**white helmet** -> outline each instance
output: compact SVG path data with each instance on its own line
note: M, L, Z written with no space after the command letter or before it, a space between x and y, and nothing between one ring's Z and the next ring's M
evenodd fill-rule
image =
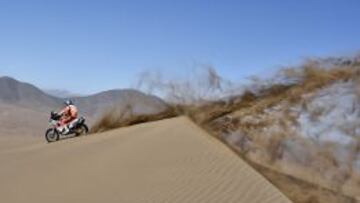
M73 105L73 104L72 100L68 99L70 100L66 100L64 103L66 106Z

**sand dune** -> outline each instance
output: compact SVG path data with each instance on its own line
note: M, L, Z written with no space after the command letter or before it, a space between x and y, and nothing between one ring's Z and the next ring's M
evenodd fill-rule
M13 144L14 147L5 149L0 151L0 202L13 203L22 202L33 203L50 202L54 203L73 202L81 203L102 202L192 202L241 202L248 203L257 202L261 203L272 202L281 203L290 201L265 179L218 141L212 138L186 118L176 118L163 121L145 124L108 132L100 135L91 135L87 137L69 139L52 144L29 141L30 145L22 145ZM7 142L17 142L11 139L3 140L2 146Z

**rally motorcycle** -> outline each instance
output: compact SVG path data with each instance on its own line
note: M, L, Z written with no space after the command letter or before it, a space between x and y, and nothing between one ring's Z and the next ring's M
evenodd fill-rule
M50 117L49 121L50 127L46 132L45 135L47 142L54 142L59 140L61 136L67 136L65 137L85 135L88 134L89 130L88 126L85 123L85 118L81 117L71 122L71 127L69 127L69 131L65 135L60 129L60 120L62 116L57 113L52 111Z

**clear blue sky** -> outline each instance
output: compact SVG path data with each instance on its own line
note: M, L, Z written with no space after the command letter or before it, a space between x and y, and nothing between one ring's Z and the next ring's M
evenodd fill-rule
M134 83L137 74L145 70L159 70L167 74L176 75L185 72L195 64L210 64L216 67L221 74L233 80L240 81L251 75L264 75L273 71L281 65L294 64L309 56L324 56L353 54L360 49L360 0L282 0L268 1L250 0L246 1L238 0L188 0L170 1L149 0L145 1L129 0L99 0L95 1L89 0L28 0L24 1L10 0L0 0L0 75L8 75L24 81L30 82L42 88L57 88L85 94L113 88L125 88Z

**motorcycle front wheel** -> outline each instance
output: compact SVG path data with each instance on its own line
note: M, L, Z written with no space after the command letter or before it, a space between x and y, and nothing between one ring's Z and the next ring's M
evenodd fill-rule
M51 128L47 130L45 134L45 137L48 143L54 142L59 140L59 133L53 128Z

